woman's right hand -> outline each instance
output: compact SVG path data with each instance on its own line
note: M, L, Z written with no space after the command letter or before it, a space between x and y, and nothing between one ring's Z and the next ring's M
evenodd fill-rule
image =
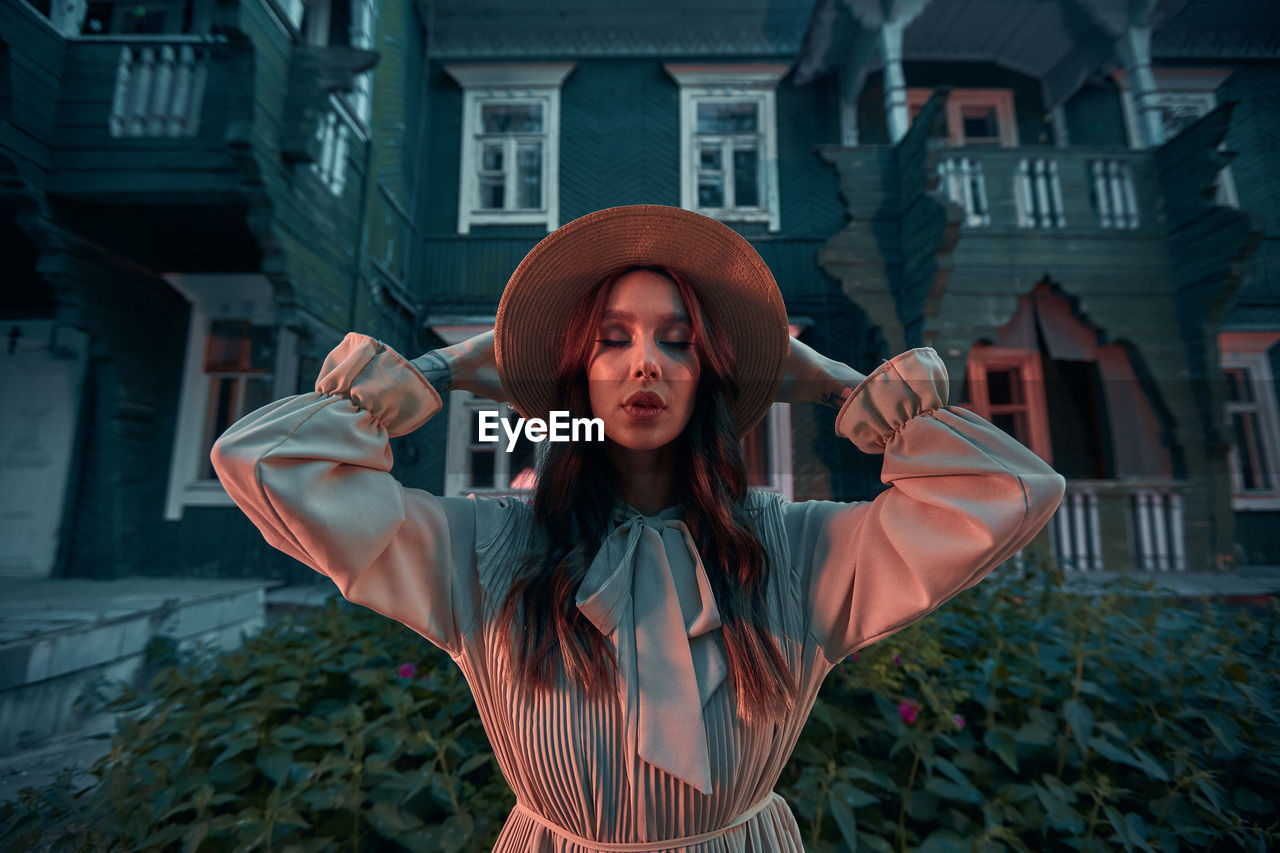
M478 396L503 403L510 398L503 388L497 367L494 346L495 334L492 330L435 351L448 362L451 373L451 387L468 391Z

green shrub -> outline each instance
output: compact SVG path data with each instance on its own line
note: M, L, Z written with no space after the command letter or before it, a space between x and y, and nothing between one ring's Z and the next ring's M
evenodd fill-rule
M1102 598L1079 598L1063 592L1061 576L1049 570L1027 578L993 577L921 622L847 660L830 675L778 790L793 804L809 851L1265 850L1280 837L1279 607L1255 614L1217 602L1178 605L1133 582ZM449 659L415 634L369 611L331 603L324 609L266 630L233 654L196 654L155 674L144 697L125 689L114 707L156 706L145 720L122 719L109 754L92 769L101 784L73 794L69 775L45 791L24 790L19 802L0 809L0 848L73 850L486 851L515 801L494 763L465 683Z
M930 617L847 660L830 675L778 790L794 805L810 851L857 849L875 851L1268 850L1280 839L1280 662L1280 609L1274 601L1257 616L1227 603L1182 603L1151 595L1152 582L1122 581L1108 596L1088 598L1066 594L1061 573L1042 569L1026 578L992 576Z

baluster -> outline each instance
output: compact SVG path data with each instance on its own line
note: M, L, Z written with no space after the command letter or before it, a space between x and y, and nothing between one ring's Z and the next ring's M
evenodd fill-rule
M990 215L981 161L974 161L974 168L973 177L975 190L974 194L978 207L980 225L990 225Z
M1057 544L1060 550L1059 561L1067 570L1075 569L1071 545L1072 539L1070 528L1070 511L1071 503L1075 496L1074 493L1067 493L1066 497L1054 515L1054 520L1057 531Z
M1168 530L1169 519L1164 494L1157 492L1151 492L1152 504L1155 524L1156 558L1157 568L1161 571L1168 571L1170 567L1170 550Z
M1052 198L1053 227L1062 228L1066 225L1057 161L1051 159L1047 161L1049 190Z
M960 174L963 204L966 212L966 222L971 225L978 224L975 220L976 211L972 185L971 161L967 158L960 160Z
M131 101L129 96L132 76L133 56L132 52L128 46L122 46L118 62L116 80L111 113L109 120L109 129L112 137L121 137L127 133L128 112Z
M1091 170L1093 179L1094 195L1096 200L1100 227L1109 228L1113 227L1112 219L1110 211L1108 185L1105 160L1094 160L1091 164Z
M1150 512L1150 495L1148 491L1140 490L1135 493L1136 512L1138 525L1140 557L1141 568L1148 571L1152 569L1154 564L1152 557L1152 536Z
M195 50L189 45L184 45L180 48L175 71L173 93L166 121L166 134L171 137L183 136L186 132L186 121L190 111L190 101Z
M1077 493L1072 504L1074 536L1075 535L1074 549L1082 569L1088 569L1092 567L1088 552L1087 538L1087 512L1086 493Z
M341 195L345 185L346 158L348 145L349 129L345 121L337 126L337 142L333 167L331 187L335 195Z
M203 99L207 81L210 54L209 49L205 47L195 54L192 90L189 103L189 108L185 120L186 131L188 136L195 136L199 134L202 111Z
M1184 541L1185 533L1183 511L1183 502L1181 493L1174 491L1169 494L1171 522L1171 528L1173 551L1173 566L1176 571L1186 571L1187 566Z
M1034 227L1034 216L1029 159L1023 158L1018 163L1016 171L1016 192L1019 203L1019 227Z
M1033 162L1034 185L1035 223L1038 228L1048 228L1052 223L1049 208L1049 196L1046 176L1045 163L1043 159L1037 158Z
M1091 555L1092 566L1093 570L1102 570L1104 566L1100 530L1097 494L1091 491L1087 493L1088 513L1090 521Z
M144 136L146 129L146 118L154 72L155 56L153 48L143 47L139 54L139 62L136 68L135 84L131 89L132 100L127 132L127 136Z
M1136 229L1139 225L1139 215L1135 188L1130 167L1126 162L1122 167L1122 180L1121 184L1129 216L1129 228Z
M147 135L154 137L162 136L166 133L171 102L174 76L175 54L172 45L162 45L160 50L151 93L150 104L147 117Z
M1129 211L1124 203L1122 183L1123 177L1123 166L1117 161L1113 160L1108 162L1109 182L1113 203L1117 212L1117 227L1124 228L1129 228Z

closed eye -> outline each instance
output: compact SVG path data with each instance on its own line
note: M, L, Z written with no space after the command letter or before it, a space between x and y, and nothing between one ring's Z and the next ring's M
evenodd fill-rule
M607 347L620 347L628 345L630 342L626 340L604 339L598 339L596 342L601 345Z
M693 342L689 341L662 341L662 345L679 350L684 351L688 350L694 346Z

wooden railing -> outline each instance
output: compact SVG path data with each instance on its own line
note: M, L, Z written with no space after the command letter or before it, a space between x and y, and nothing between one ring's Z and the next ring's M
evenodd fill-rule
M1085 572L1105 570L1116 571L1128 569L1151 572L1187 571L1183 507L1183 484L1170 481L1068 481L1066 496L1050 523L1050 538L1055 559L1064 570Z
M188 137L198 135L211 58L211 45L202 39L187 38L183 40L145 41L130 40L120 45L114 92L108 123L111 137Z
M975 147L936 149L931 155L938 178L938 190L965 210L965 227L1036 231L1137 230L1149 218L1142 215L1143 204L1154 204L1154 187L1142 185L1150 161L1146 153L1113 148L1030 149Z

